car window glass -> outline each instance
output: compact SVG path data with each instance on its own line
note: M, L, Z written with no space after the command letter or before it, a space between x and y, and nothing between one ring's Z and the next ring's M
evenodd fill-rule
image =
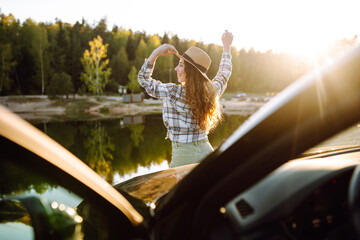
M45 178L34 173L29 169L21 166L20 164L9 161L9 159L1 159L0 166L0 174L1 178L0 183L0 238L5 237L8 239L34 239L34 232L28 211L17 199L23 199L29 197L35 197L45 199L52 206L63 206L67 209L76 209L83 199L66 189L49 181ZM15 200L17 201L8 201L10 200Z
M33 229L29 213L25 207L19 202L9 201L0 201L0 238L5 238L9 240L16 239L28 240L29 239L34 239L35 235L34 234L34 229Z
M27 212L32 213L39 208L36 204L43 205L45 211L40 213L50 222L51 227L58 228L62 225L52 219L59 219L64 225L69 223L79 225L74 232L84 237L90 234L97 239L103 239L98 234L106 235L106 231L101 224L96 224L89 222L94 219L89 219L86 214L100 213L95 216L101 219L103 210L102 212L99 207L87 203L87 200L80 197L72 191L59 185L56 181L61 175L51 179L45 174L49 169L49 165L45 161L5 139L0 136L0 150L3 154L0 155L0 239L33 239L35 226L40 226L33 222L33 216L29 216ZM39 170L35 169L39 167L30 167L29 162L40 162ZM26 200L28 201L26 207L20 205ZM76 181L75 179L70 181Z

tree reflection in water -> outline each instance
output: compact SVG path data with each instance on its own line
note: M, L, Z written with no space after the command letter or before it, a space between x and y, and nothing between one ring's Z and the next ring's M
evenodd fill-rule
M113 183L113 177L116 173L121 177L125 175L135 173L139 167L147 167L153 165L159 165L165 161L170 162L171 156L171 142L165 139L166 133L166 129L163 125L161 115L154 114L152 115L145 115L143 124L126 124L120 119L65 122L51 122L46 124L47 134L53 138L87 164L99 174L105 178L108 182ZM209 134L209 140L215 149L239 126L245 121L247 117L236 115L227 115L215 130ZM42 130L44 124L39 124L38 127Z
M84 162L91 168L100 175L104 177L108 182L113 182L113 173L112 162L114 159L113 153L115 149L115 145L113 144L104 127L102 127L100 121L96 121L94 127L90 131L89 136L85 139L84 143L84 147L87 153L86 158L85 156Z
M44 131L46 128L46 133L91 167L95 171L106 179L109 183L114 184L114 175L122 176L136 173L139 168L147 168L154 165L160 165L165 161L170 162L171 156L171 144L169 140L165 140L166 130L162 122L161 115L147 115L143 124L133 124L127 125L119 124L119 119L108 120L59 122L49 122L45 124L41 123L35 126ZM32 175L27 173L27 169L20 170L14 167L11 163L11 152L16 150L7 149L3 154L3 161L0 161L0 172L2 177L0 183L0 196L4 194L19 193L27 191L34 190L38 193L42 193L56 186L51 184L44 179L40 178L32 179ZM225 116L224 121L209 135L209 139L212 145L216 148L240 125L245 121L246 117L234 115L230 116ZM23 159L36 157L25 150L21 152Z
M129 130L130 130L131 134L130 136L133 141L134 145L134 146L138 147L140 142L141 142L145 139L144 138L142 134L145 127L144 125L140 124L132 124L128 126Z

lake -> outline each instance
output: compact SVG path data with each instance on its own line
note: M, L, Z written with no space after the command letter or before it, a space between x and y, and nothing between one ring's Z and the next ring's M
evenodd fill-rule
M171 143L169 139L165 140L166 131L160 114L152 114L148 115L127 116L116 119L107 120L69 121L56 121L52 122L35 124L35 126L54 139L84 162L107 181L112 184L116 184L136 176L169 168L171 157ZM215 130L209 134L209 141L215 149L240 126L245 121L247 117L236 115L225 115L223 120Z

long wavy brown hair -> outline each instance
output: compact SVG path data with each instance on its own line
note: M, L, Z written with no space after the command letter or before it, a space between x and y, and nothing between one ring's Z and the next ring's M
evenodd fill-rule
M189 62L184 61L185 65L186 83L185 81L186 101L192 111L193 115L197 122L201 130L206 131L207 133L214 129L221 120L222 116L219 101L219 97L213 84L207 79L193 66Z

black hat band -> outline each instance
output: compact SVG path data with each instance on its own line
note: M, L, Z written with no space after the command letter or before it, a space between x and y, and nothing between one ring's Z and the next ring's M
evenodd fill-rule
M181 56L183 57L195 66L202 72L205 74L207 70L206 68L199 64L198 64L190 57L185 53Z

